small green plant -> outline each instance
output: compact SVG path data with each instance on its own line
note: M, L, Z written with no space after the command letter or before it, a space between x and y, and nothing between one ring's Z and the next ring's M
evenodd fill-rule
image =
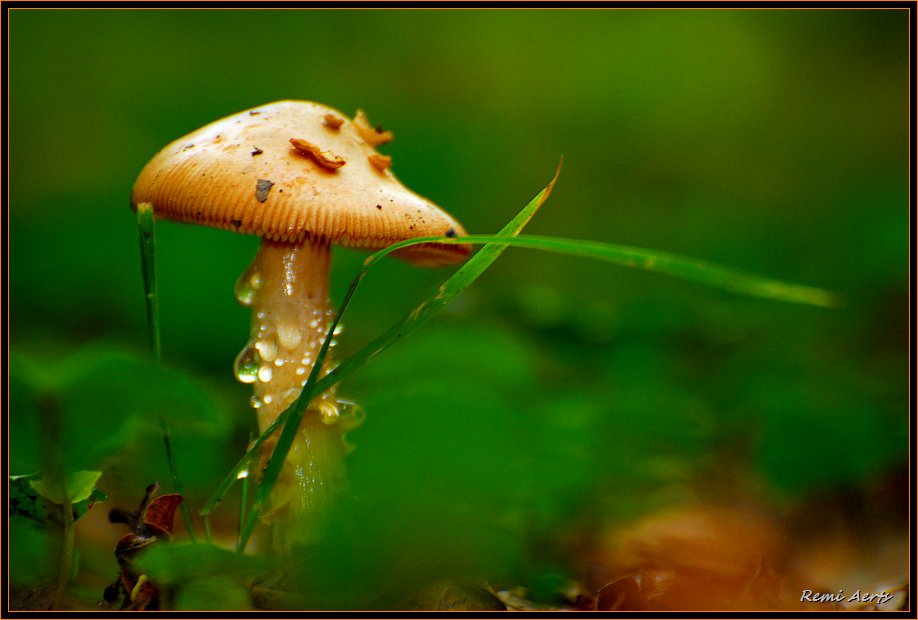
M96 483L101 475L100 471L71 471L63 474L59 472L51 475L41 473L9 476L9 515L17 532L12 541L14 558L17 553L17 546L21 549L24 545L20 537L49 536L58 540L56 553L57 561L55 587L47 591L44 603L52 609L58 608L67 589L75 568L74 556L75 524L96 503L107 499L107 493L96 488ZM22 531L28 527L28 534Z

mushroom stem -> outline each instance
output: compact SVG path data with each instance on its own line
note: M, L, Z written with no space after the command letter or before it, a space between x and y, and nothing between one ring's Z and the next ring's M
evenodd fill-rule
M328 302L329 244L308 240L298 243L281 242L264 239L253 262L236 284L237 299L253 311L251 338L236 360L235 371L239 381L253 384L254 392L250 402L256 410L260 431L264 431L299 395L310 373L330 323ZM343 435L348 425L341 424L338 406L333 388L316 397L310 404L272 494L270 511L264 515L263 521L274 525L274 544L277 551L288 551L293 543L309 541L316 522L330 495L343 485L346 448ZM327 355L322 374L326 374L333 363ZM270 454L275 441L268 441L263 459Z

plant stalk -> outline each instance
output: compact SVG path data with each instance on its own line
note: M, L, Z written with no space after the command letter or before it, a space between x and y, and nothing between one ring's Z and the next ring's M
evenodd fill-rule
M149 203L138 203L136 207L141 260L145 295L149 347L153 358L158 364L161 360L161 350L157 284L156 280L154 218L153 205Z

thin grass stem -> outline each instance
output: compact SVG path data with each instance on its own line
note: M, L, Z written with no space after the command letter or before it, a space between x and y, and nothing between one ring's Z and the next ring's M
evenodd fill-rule
M213 540L210 519L208 514L203 517L203 521L204 527L206 540L208 544L213 544Z
M58 565L57 587L54 598L52 609L56 610L60 608L61 603L69 585L72 573L75 541L75 525L72 502L68 500L60 505L63 524L61 546ZM66 497L66 492L62 487L61 491Z
M238 525L237 534L237 552L241 553L244 549L242 542L243 526L246 521L247 507L248 502L249 478L248 472L245 472L245 474L242 478Z
M158 364L161 360L161 349L159 315L155 262L155 236L153 206L149 203L139 203L136 207L142 269L145 295L149 346L152 357Z
M165 417L160 418L163 434L163 438L172 480L175 491L184 497L186 496L178 472L171 443L171 434ZM183 501L179 507L189 535L192 544L196 542L196 536L193 521L187 503Z

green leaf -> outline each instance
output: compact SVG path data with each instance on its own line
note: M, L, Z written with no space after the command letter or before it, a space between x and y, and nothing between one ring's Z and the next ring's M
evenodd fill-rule
M41 399L45 384L35 372L36 364L21 354L10 352L8 382L9 396L9 434L16 440L8 442L10 471L22 474L38 470L42 467L40 444L41 425L39 420Z
M242 580L250 579L268 568L270 563L264 556L242 556L208 543L155 545L137 558L136 564L141 571L150 575L151 579L165 585L219 576Z
M251 609L252 605L249 589L240 582L217 575L208 579L198 579L182 584L175 596L173 606L175 610L228 610L237 611Z
M267 573L271 565L267 558L259 556L240 555L206 543L154 545L135 559L135 567L160 587L172 587L176 589L176 606L182 609L244 609L250 607L247 584L254 578Z
M825 382L835 393L830 393L823 387L816 388L783 377L781 390L774 389L758 400L764 411L756 448L756 464L772 483L783 490L793 493L862 481L867 483L897 463L905 463L908 457L908 422L905 416L888 416L873 402L856 393L847 395L841 402L834 395L844 393L845 387L833 377L826 377Z
M121 468L120 459L130 459L132 465L142 461L152 466L145 471L128 468L138 478L126 484L147 485L150 478L168 479L169 463L163 448L161 419L168 419L171 432L171 454L175 465L183 474L183 482L192 490L207 486L226 469L224 440L228 433L225 417L201 387L181 372L106 346L91 345L54 364L40 363L20 354L10 368L10 431L17 440L11 443L10 464L12 473L24 474L48 467L41 457L52 453L42 444L58 436L59 445L54 448L64 471L97 470L104 460L107 467ZM52 433L39 422L43 415L55 421L60 430Z
M13 515L9 521L9 541L10 547L9 566L15 569L8 573L12 584L23 584L51 578L54 574L51 558L54 548L50 532L43 528L36 527L34 523L23 517Z
M67 474L62 484L47 480L30 480L29 484L39 495L57 504L81 502L91 497L96 483L101 475L101 471L77 471Z
M171 450L175 465L182 474L182 482L190 491L211 486L213 479L227 468L225 440L229 431L224 414L197 383L181 372L112 348L93 346L77 351L53 368L58 389L48 396L57 409L61 427L60 438L61 463L66 471L98 469L102 463L133 477L125 483L136 486L148 484L150 479L169 480L169 460L163 444L162 418L169 422ZM143 463L146 467L138 469L137 463Z
M9 476L9 511L11 516L21 516L37 522L43 523L50 518L46 499L38 494L31 484L35 480L39 478L41 474L35 472L34 474Z
M11 515L24 517L43 525L51 524L54 528L60 526L58 514L49 513L49 500L38 493L32 484L39 481L42 473L14 476L9 476L9 509ZM109 496L105 492L94 488L88 498L72 503L73 517L75 521L84 516L95 503L106 500Z
M108 494L105 492L94 488L89 497L81 501L73 503L74 520L77 520L83 517L94 504L108 499Z

